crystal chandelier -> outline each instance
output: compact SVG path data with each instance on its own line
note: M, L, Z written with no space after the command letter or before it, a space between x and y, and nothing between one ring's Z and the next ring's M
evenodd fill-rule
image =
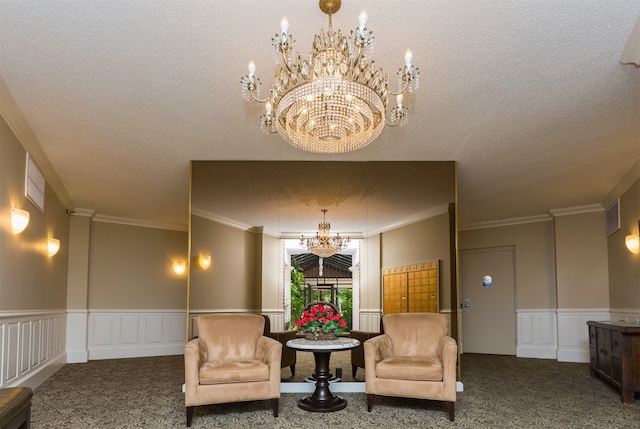
M322 258L330 256L339 253L347 247L350 241L349 237L345 238L341 237L338 232L333 238L330 234L330 223L326 222L326 215L327 209L323 209L323 222L320 222L318 226L318 231L315 237L307 238L305 239L303 234L300 240L300 245L308 248L310 252Z
M390 91L388 75L369 58L373 47L373 34L366 28L367 16L363 10L359 17L359 25L349 37L332 29L332 15L338 11L341 5L341 0L320 0L320 9L328 15L328 30L315 35L312 50L307 59L303 59L294 49L294 38L287 33L289 25L286 17L281 20L281 32L272 39L273 51L277 63L281 60L283 64L273 81L269 83L269 95L263 99L259 98L260 80L254 76L256 67L253 61L249 62L248 73L241 80L243 94L248 101L253 100L265 104L264 114L260 117L262 131L269 134L278 132L288 143L302 150L319 153L340 153L352 151L366 146L378 137L386 124L391 127L402 126L406 123L408 110L403 104L403 94L407 91L411 92L419 87L419 71L412 63L412 52L408 49L405 54L405 66L398 71L398 92ZM390 94L396 97L396 104L387 115Z

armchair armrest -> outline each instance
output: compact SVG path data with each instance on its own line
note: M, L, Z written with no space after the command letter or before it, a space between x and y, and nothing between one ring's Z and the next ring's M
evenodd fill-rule
M280 366L282 350L282 344L274 339L266 336L262 336L258 338L256 350L256 358L266 364L271 368L275 364L277 368L280 372Z
M376 364L382 360L393 355L393 347L391 339L388 335L382 334L368 340L364 342L365 360L373 362Z
M375 382L376 376L376 364L385 358L393 355L393 347L391 339L388 335L382 334L368 340L364 344L365 368L365 380L367 388L367 393L370 393L369 388Z
M440 339L438 346L438 354L441 360L443 367L443 380L445 383L450 382L456 383L457 348L456 340L451 337L445 336Z
M185 346L184 354L185 364L185 379L186 389L193 395L195 395L196 388L199 383L199 370L202 365L207 359L207 350L205 341L200 338L196 338L189 341Z

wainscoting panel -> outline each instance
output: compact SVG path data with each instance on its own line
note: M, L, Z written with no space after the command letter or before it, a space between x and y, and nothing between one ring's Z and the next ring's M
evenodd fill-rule
M10 387L20 385L28 386L34 388L58 370L67 361L64 347L66 335L66 314L35 311L27 313L0 312L0 343L1 347L0 362L0 387Z
M359 318L360 326L359 330L367 332L379 332L380 330L381 310L359 309Z
M610 319L610 314L608 309L557 309L558 329L558 361L587 363L590 361L589 356L589 345L587 321L601 321Z
M536 309L528 310L517 310L517 339L516 356L530 358L556 359L557 342L556 335L556 314L555 309Z
M269 316L270 320L270 326L272 332L280 332L284 331L284 311L273 310L269 311L263 311L262 314Z
M169 355L182 354L184 350L186 314L184 310L149 311L145 310L95 310L89 311L88 348L89 360Z
M611 309L610 320L628 322L633 323L640 324L640 310L626 309Z

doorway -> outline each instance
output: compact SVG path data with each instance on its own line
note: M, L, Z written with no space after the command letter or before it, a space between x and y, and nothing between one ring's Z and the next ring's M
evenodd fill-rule
M515 278L515 247L511 246L502 247L462 250L460 255L461 267L461 308L462 322L461 353L475 353L509 355L516 355Z

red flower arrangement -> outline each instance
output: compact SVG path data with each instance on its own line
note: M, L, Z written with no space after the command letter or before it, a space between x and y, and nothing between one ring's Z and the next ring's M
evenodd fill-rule
M321 336L322 333L327 334L334 333L332 334L338 335L342 334L347 328L347 324L340 314L335 312L332 307L324 305L320 303L303 312L300 319L294 323L298 327L298 331L301 331L305 333L312 333L316 337Z

